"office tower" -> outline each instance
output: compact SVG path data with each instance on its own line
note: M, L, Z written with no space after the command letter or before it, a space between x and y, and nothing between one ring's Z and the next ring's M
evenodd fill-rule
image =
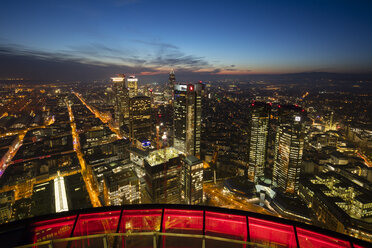
M168 83L165 88L164 95L165 100L168 101L172 100L173 98L173 94L175 82L175 74L173 68L169 74L169 79Z
M177 84L174 88L174 100L173 104L174 112L174 147L187 155L192 155L198 157L200 156L200 147L201 125L201 98L202 84Z
M172 70L169 74L169 84L171 88L172 90L175 84L176 79L175 76L174 69L172 69Z
M273 180L274 187L276 187L282 192L290 195L294 195L297 193L299 185L299 179L301 170L304 141L304 114L301 108L294 106L279 106L279 123L277 130L275 145Z
M116 77L111 78L113 82L113 89L115 97L114 101L115 103L115 111L114 116L116 124L117 122L121 127L123 125L126 119L128 119L129 115L129 95L127 87L125 85L125 76L124 74L120 74Z
M258 178L264 176L264 169L266 161L266 157L267 145L269 122L270 112L270 105L266 103L262 102L253 102L250 107L249 119L248 142L248 179L251 181L256 182Z
M129 76L129 78L127 80L127 85L129 92L129 98L130 98L134 97L138 95L138 79L133 76Z
M151 98L144 96L137 96L130 99L129 118L129 125L130 137L133 139L141 139L139 138L150 139L151 137L151 130L152 126L151 117Z
M201 204L203 199L203 162L194 156L187 156L182 160L181 183L181 199L183 203L194 205Z
M180 179L181 163L182 156L178 150L172 147L162 149L153 151L146 157L144 161L145 173L146 189L153 203L180 203Z

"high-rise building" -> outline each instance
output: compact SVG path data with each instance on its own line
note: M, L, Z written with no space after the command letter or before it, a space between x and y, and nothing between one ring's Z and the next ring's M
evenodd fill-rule
M301 171L304 142L304 124L305 120L304 111L300 108L296 106L280 106L279 115L279 123L277 130L275 144L274 166L273 175L273 185L285 194L294 195L297 193L299 185L299 180Z
M200 147L201 125L201 104L202 98L201 94L202 88L202 84L177 84L174 88L174 100L173 104L174 112L174 147L187 155L192 155L198 157L200 156Z
M130 99L129 120L130 137L134 139L138 139L142 138L149 139L151 138L151 130L152 126L151 117L151 98L144 96L137 96Z
M264 176L264 171L266 160L267 143L269 123L270 111L270 105L266 103L262 102L253 102L250 107L249 119L248 142L248 179L251 181L256 182L258 178Z
M176 79L175 78L175 74L173 68L169 74L169 79L168 83L165 88L164 95L165 100L168 102L173 99L173 93Z
M174 86L176 81L174 70L172 68L172 70L169 74L169 84L171 87L172 90Z
M194 156L187 156L182 160L181 183L181 199L183 203L194 205L201 204L203 199L203 162Z
M175 204L180 203L180 173L182 164L181 160L183 156L182 156L178 150L172 147L162 149L153 151L146 157L144 161L145 173L146 189L152 202L155 203L173 203Z
M123 125L126 119L128 119L129 115L129 95L127 87L125 85L125 76L124 74L120 74L116 77L111 78L113 82L113 89L114 93L115 111L114 116L116 124L117 123L121 126Z
M138 95L138 79L134 76L129 76L129 78L127 78L127 85L129 92L129 96L130 98L134 97Z

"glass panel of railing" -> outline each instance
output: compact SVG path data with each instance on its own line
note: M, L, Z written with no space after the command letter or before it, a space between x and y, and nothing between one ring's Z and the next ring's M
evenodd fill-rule
M249 217L248 216L250 241L256 243L266 245L272 247L297 247L295 235L293 226L274 222L255 218Z
M163 232L168 233L175 233L190 234L203 235L203 211L189 210L165 209L164 211ZM202 243L202 239L198 238L190 237L182 237L182 244L186 247L201 247ZM176 247L181 244L179 243L180 237L167 236L163 236L162 240L164 247Z
M31 242L35 243L37 242L41 242L41 241L54 239L65 238L70 237L72 231L73 225L75 221L76 215L72 215L74 216L69 216L61 218L54 219L36 222L31 225L31 231L30 229L31 238Z
M205 216L205 229L206 235L214 236L231 239L246 241L247 239L247 229L246 218L245 216L233 215L229 214L212 212L206 211ZM244 247L244 245L236 244L228 244L227 242L223 242L212 240L206 240L206 247L221 247L222 244L224 248L225 247Z
M112 211L95 213L84 214L80 214L74 232L74 236L81 236L97 234L108 233L116 232L120 215L120 210L116 211Z
M296 228L299 242L299 246L302 248L310 248L314 247L321 248L340 248L347 247L347 248L351 247L350 242L343 240L330 236L307 230L300 228Z
M130 232L147 232L160 231L160 226L162 209L153 209L151 210L123 210L123 215L121 220L119 232L123 233Z

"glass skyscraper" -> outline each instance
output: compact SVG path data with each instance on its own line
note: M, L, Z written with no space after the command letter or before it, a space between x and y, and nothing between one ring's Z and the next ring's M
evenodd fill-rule
M286 194L295 195L298 190L300 174L301 173L303 149L304 145L304 118L303 111L301 108L294 106L282 106L279 112L279 124L277 128L275 147L273 179L273 184L282 192Z
M259 177L264 176L264 169L266 161L267 140L268 136L268 129L270 113L270 105L266 103L260 102L253 102L250 107L249 120L248 143L248 180L256 182Z
M119 126L123 125L125 119L128 119L129 115L129 99L128 90L125 84L125 76L124 74L120 74L116 77L111 78L113 82L114 100L115 104L114 113L115 122L119 124Z
M174 110L174 147L182 152L187 155L192 155L200 158L200 147L201 125L201 98L202 84L178 84L174 86L174 100L173 104Z

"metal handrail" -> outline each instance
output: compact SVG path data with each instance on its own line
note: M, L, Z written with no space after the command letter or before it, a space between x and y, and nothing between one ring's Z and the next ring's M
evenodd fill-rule
M205 240L214 240L219 241L239 244L246 245L254 245L255 247L259 247L266 248L271 246L269 246L252 242L245 241L219 237L207 235L190 234L178 233L172 233L150 232L138 232L134 233L129 232L125 233L116 233L98 234L66 238L50 240L38 242L36 243L19 246L15 248L27 248L36 247L44 245L48 245L49 248L53 248L53 244L61 242L67 242L71 241L91 239L98 238L102 238L103 246L105 247L109 247L107 243L107 237L118 237L141 236L154 236L153 243L153 247L156 248L157 246L157 241L159 236L179 237L188 238L192 238L201 239L203 242L201 247L205 247Z

